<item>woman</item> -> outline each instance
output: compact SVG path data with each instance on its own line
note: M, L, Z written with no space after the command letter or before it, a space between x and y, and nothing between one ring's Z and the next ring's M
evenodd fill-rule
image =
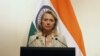
M64 37L57 33L57 28L56 30L57 22L57 18L55 14L51 11L47 10L49 11L45 11L41 17L41 18L39 26L39 32L38 32L34 35L30 37L29 44L28 42L29 47L67 47L66 43L65 45L66 42L64 38Z

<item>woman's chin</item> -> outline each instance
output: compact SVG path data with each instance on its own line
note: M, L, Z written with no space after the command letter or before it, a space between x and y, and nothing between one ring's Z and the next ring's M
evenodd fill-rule
M51 31L51 29L49 28L44 29L47 31Z

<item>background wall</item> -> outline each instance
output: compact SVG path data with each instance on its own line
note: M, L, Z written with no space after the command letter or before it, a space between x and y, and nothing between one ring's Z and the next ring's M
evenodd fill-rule
M28 34L32 19L33 19L35 10L34 9L40 0L35 0L37 1L33 0L0 0L0 56L20 56L20 46L24 45L26 44L22 43L27 41L23 41L27 39ZM100 24L99 26L100 22L99 23L100 19L100 5L99 7L100 3L99 4L100 0L71 0L72 5L74 9L76 16L81 28L82 32L85 45L87 56L100 56L100 43L99 39L100 35L99 32L100 34Z

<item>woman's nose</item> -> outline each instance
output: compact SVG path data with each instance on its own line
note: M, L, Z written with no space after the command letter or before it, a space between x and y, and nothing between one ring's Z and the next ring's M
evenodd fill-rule
M50 21L47 21L47 25L50 25Z
M48 23L50 23L49 19L47 22Z
M47 25L50 25L50 23L47 23Z

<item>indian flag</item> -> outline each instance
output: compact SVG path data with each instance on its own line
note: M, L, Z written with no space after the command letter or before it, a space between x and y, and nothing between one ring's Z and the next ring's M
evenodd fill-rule
M35 14L32 22L31 25L29 33L28 39L27 43L29 40L30 36L34 35L35 32L39 30L37 28L38 26L37 27L39 20L40 15L41 17L42 12L47 11L45 10L50 10L54 11L57 15L58 21L57 29L60 33L66 37L66 40L68 47L75 47L76 51L76 56L86 56L85 48L84 45L82 37L82 35L79 25L77 21L77 19L75 15L72 7L71 4L70 0L40 0L35 10L37 12L33 14Z

